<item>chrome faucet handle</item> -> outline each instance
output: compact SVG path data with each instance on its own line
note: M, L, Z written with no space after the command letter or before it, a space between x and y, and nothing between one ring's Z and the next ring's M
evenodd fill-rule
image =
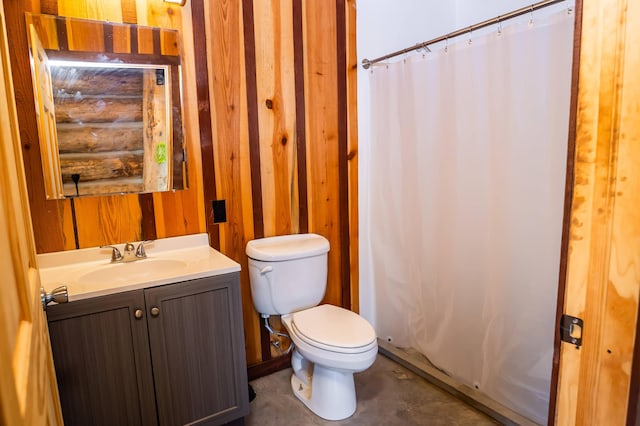
M147 256L144 247L147 244L154 242L154 240L146 240L139 243L135 254L137 258L146 258Z
M100 248L111 248L112 252L111 263L114 263L122 261L123 257L123 256L117 247L109 245L101 245Z
M132 243L128 242L126 242L124 246L123 258L122 262L129 262L137 260L137 258L135 254L135 247Z

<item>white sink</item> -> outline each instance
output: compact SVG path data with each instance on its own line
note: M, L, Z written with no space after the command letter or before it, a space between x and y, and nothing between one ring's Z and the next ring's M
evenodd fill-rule
M99 284L104 284L137 281L144 279L160 278L167 275L173 276L178 275L186 269L187 263L183 261L171 259L144 259L133 262L111 264L99 267L78 277L77 282L84 285Z
M66 284L70 301L189 280L239 271L240 265L209 246L207 233L161 239L145 246L148 258L126 263L110 263L111 250L98 247L37 255L42 285L46 292ZM118 248L122 249L123 244L117 244ZM137 246L137 242L132 243Z

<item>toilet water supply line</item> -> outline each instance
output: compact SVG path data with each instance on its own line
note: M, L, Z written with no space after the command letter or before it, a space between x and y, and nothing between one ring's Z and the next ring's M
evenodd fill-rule
M265 327L269 332L270 334L289 339L290 344L286 351L283 351L280 347L280 341L276 340L270 342L273 347L277 350L280 355L287 355L293 350L294 346L293 341L290 336L284 333L279 332L275 330L270 326L269 319L269 315L261 314L264 319ZM273 268L270 266L266 266L260 270L260 275L265 275L270 288L269 294L271 295L272 306L276 307L273 300L273 293L271 287L271 281L269 273L273 271Z
M264 317L265 327L269 332L271 334L289 339L290 344L286 351L283 351L280 347L280 342L277 340L271 341L271 345L282 355L286 355L290 353L293 349L294 345L293 341L290 336L284 333L279 332L273 329L270 325L269 320L269 316Z

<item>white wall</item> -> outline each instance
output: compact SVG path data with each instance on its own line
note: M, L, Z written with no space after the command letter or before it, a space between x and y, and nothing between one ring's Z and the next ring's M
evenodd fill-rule
M357 40L358 64L365 58L372 59L399 50L450 31L454 28L456 15L455 2L436 0L359 0L357 4ZM374 294L371 276L371 256L369 250L369 233L376 230L369 230L368 197L369 166L370 162L369 144L370 136L369 82L368 77L369 71L360 66L358 72L358 125L359 143L358 158L359 174L360 256L360 313L375 326Z
M372 59L419 43L529 5L532 0L458 0L452 1L430 0L358 0L357 5L357 48L359 63L365 58ZM376 327L374 295L371 276L371 256L369 250L369 234L376 230L369 228L368 200L370 123L369 71L360 66L358 73L359 190L360 238L360 313ZM540 13L544 14L566 6L573 1L567 1L534 13L534 17ZM526 16L519 19L530 19Z

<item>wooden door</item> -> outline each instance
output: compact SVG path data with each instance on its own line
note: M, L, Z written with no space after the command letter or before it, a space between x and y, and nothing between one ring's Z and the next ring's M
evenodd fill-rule
M62 198L63 193L56 125L54 98L50 72L47 55L40 41L36 30L33 24L29 24L31 57L32 63L32 76L33 80L36 116L38 125L38 132L43 170L46 198Z
M240 296L239 273L203 278L173 285L162 286L145 290L150 345L159 421L159 425L186 424L203 424L212 425L223 424L247 415L249 411L246 367Z
M566 314L584 319L581 348L562 342L559 354L559 376L555 414L552 406L550 422L560 425L625 425L627 415L640 285L640 78L640 50L637 43L640 38L640 2L623 0L584 0L582 26L578 92L576 110L576 129L572 200L568 238L566 281L563 307Z
M13 90L11 80L3 2L0 0L0 117L2 121L0 128L0 267L2 295L0 306L0 363L2 370L0 377L0 425L62 425L62 420L46 322L40 299L40 283L24 175Z

